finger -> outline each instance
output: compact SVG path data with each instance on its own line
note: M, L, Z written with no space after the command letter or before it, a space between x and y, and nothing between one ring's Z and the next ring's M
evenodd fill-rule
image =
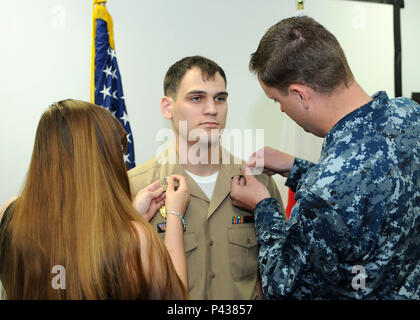
M162 196L159 196L159 197L152 200L152 203L156 205L159 204L164 203L158 207L160 208L165 202L166 197Z
M232 182L231 185L239 185L239 182L240 176L235 176L232 178Z
M151 191L155 191L158 187L159 189L160 184L160 180L158 180L154 182L145 188L147 188L147 190Z
M178 181L179 185L177 190L182 190L184 191L188 189L188 188L185 177L181 175L172 175L173 179L177 181Z
M256 152L252 153L247 162L248 165L252 167L253 167L256 165L256 161L262 159L264 159L266 147L259 148Z
M161 196L163 193L164 192L164 188L162 187L158 188L157 190L153 191L149 191L150 195L151 198L154 199Z
M164 201L166 197L166 193L164 191L160 196L155 199L155 201L159 202L163 200Z
M251 174L248 174L250 170L250 168L244 163L241 168L242 174L245 178L246 179L245 181L251 180L256 178Z
M232 178L231 188L230 196L233 200L236 196L239 184L239 176L236 176Z
M174 174L173 174L168 177L172 177L174 180L178 181L182 179L185 179L182 175Z
M167 178L167 186L166 190L167 192L170 191L174 191L174 177L173 175L168 177Z
M267 147L263 147L259 149L258 149L254 154L256 158L264 158L265 152L267 149Z
M165 204L165 200L157 201L154 200L151 205L149 211L154 212L155 212Z
M246 184L246 180L244 176L239 176L239 185L241 186L245 186Z
M255 167L256 165L256 158L252 156L251 156L246 163L247 166L251 167Z
M264 173L271 176L277 174L277 173L273 171L266 168L264 168L263 173Z

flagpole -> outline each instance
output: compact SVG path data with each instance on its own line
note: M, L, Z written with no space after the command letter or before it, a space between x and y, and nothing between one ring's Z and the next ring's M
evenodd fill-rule
M107 0L93 0L92 5L92 29L91 52L91 67L90 90L90 101L91 103L95 103L95 77L94 73L95 69L95 47L96 27L96 19L103 15L99 13L103 10L96 10L95 5L104 6L105 6ZM113 48L114 44L112 41L112 45L110 42L111 48L112 46ZM113 36L112 39L113 41Z

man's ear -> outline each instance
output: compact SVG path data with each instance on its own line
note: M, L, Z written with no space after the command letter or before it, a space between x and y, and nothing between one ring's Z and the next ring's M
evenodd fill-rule
M296 95L296 98L302 101L302 105L305 109L309 109L310 105L311 97L311 91L309 87L305 85L301 84L294 83L289 86L289 93L292 94Z
M160 106L162 114L166 119L172 119L172 112L173 100L171 97L165 96L161 99L161 101Z

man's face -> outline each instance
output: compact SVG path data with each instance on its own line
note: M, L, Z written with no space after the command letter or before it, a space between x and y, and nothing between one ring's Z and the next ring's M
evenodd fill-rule
M181 81L177 93L176 98L170 98L171 104L170 110L172 115L172 119L173 128L177 136L180 136L187 141L191 131L195 129L201 129L194 132L200 131L208 136L210 142L212 128L213 129L223 130L225 126L227 111L227 98L226 85L222 76L217 72L212 79L204 77L201 70L196 67L194 67L187 71ZM186 121L187 127L187 131L180 129L180 121ZM196 141L189 141L190 144ZM218 137L217 140L211 142L218 142Z

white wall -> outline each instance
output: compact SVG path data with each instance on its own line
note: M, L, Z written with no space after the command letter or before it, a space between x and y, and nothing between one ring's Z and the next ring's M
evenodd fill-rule
M416 0L405 0L405 8L401 10L401 23L402 45L402 82L403 96L411 98L412 92L420 92L420 65L419 61L420 55L420 35L419 31L420 15L420 1Z
M162 93L162 81L167 68L178 59L188 55L202 54L218 62L225 70L228 78L229 108L227 124L228 128L265 128L265 144L317 161L321 140L301 131L282 113L274 103L265 97L254 76L248 70L249 56L255 50L261 37L270 26L282 19L296 13L296 0L179 0L175 1L165 0L109 0L107 6L114 20L114 31L117 55L128 112L135 142L136 160L138 164L153 156L160 144L155 138L159 129L171 125L160 116L159 104ZM41 114L52 102L67 98L89 100L91 25L91 0L19 0L0 0L1 60L0 95L0 149L1 155L0 178L0 204L4 203L8 198L19 193L28 168L37 124ZM334 33L343 46L356 79L370 95L379 90L386 90L390 96L394 96L393 77L393 37L392 6L340 0L306 0L305 11ZM419 48L418 22L420 18L420 3L415 0L405 0L406 8L402 10L403 94L411 97L411 91L420 91Z

